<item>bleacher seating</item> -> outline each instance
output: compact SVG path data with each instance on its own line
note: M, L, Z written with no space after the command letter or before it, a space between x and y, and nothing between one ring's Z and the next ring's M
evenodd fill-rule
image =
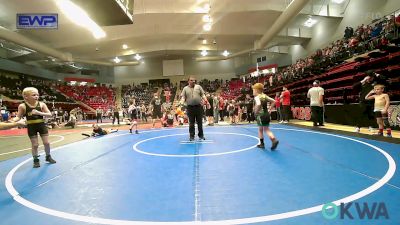
M57 82L52 80L42 79L41 78L22 75L18 75L7 73L9 72L5 72L0 75L0 94L1 94L15 100L23 100L22 94L22 90L26 87L36 87L39 91L40 98L39 100L44 102L71 103L75 102L71 99L66 97L58 92L56 89Z
M103 86L96 87L92 86L78 86L60 85L58 88L59 91L72 98L78 101L80 101L88 105L94 109L100 108L106 111L111 107L115 106L115 91L114 89Z
M361 62L347 63L340 66L333 67L323 74L314 76L301 80L285 84L291 92L292 95L293 105L304 105L308 104L308 100L306 98L306 94L313 81L317 79L321 81L321 85L325 90L325 102L329 104L339 103L359 102L357 91L353 91L353 84L360 81L366 76L365 73L367 69L372 69L386 77L390 81L390 85L388 85L387 89L392 101L396 101L400 100L400 96L397 90L399 85L398 73L400 70L399 59L390 61L387 59L392 58L396 58L392 55L398 55L399 51L395 53L391 53L376 59L372 58L368 58ZM281 91L284 85L280 85L268 90L267 89L267 94L271 95L278 91ZM386 66L381 68L381 62L385 62Z
M135 86L127 85L122 85L122 107L127 108L129 104L129 100L132 98L136 98L136 105L140 106L143 102L145 105L149 105L151 100L153 97L154 92L153 88L144 87L140 85Z
M232 80L234 81L230 81L224 88L223 86L223 92L221 93L221 97L224 99L231 100L236 98L241 95L241 90L246 87L246 83L245 83L241 80Z

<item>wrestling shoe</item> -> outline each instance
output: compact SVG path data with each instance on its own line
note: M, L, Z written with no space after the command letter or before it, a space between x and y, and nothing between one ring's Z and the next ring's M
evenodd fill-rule
M38 158L37 158L33 160L33 168L39 168L40 166L40 162Z
M47 155L45 161L51 164L53 164L57 162L50 156L52 155Z
M265 145L263 144L259 144L258 143L257 148L265 149Z
M278 140L274 140L272 143L271 150L274 151L277 147L279 143L279 141Z

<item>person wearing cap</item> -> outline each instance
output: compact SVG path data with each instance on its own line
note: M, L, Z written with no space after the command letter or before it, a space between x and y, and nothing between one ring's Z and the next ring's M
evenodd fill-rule
M375 85L375 73L371 70L369 70L364 73L367 75L363 80L357 82L353 85L353 89L359 91L359 95L358 114L354 119L355 119L355 126L356 124L355 132L359 133L360 131L361 126L366 123L367 119L369 121L373 119L374 119L373 110L373 101L366 99L365 98L370 91L373 90L373 86Z
M208 110L211 108L210 104L207 99L207 98L203 89L199 84L195 84L196 80L194 76L190 76L188 80L188 85L183 88L181 95L180 105L186 103L187 107L187 114L189 121L189 127L190 141L194 141L195 135L195 122L197 123L198 131L198 136L200 140L205 140L202 124L203 112L202 100L206 105Z
M313 87L308 90L307 96L310 100L310 104L312 116L313 126L324 126L323 116L323 112L324 102L323 103L324 90L320 85L320 81L316 80L313 83Z
M272 143L271 150L275 150L278 146L279 142L274 135L270 129L269 130L270 116L268 106L268 102L271 102L271 107L275 102L275 100L264 94L263 91L264 85L260 83L257 83L252 86L255 104L254 109L254 114L256 115L256 119L258 127L258 135L260 140L260 144L257 145L257 147L263 149L265 148L264 141L264 134L263 136L264 131L268 136Z

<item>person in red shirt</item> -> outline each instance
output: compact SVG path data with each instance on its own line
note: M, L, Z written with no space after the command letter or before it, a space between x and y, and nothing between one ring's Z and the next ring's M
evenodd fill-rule
M224 121L224 116L225 116L224 114L225 102L222 96L219 96L219 107L220 121Z
M288 87L283 87L283 90L280 96L282 104L282 115L283 123L287 123L289 122L290 114L290 91L286 88Z
M277 114L277 121L282 122L283 122L281 111L280 93L278 92L276 92L275 101L275 106Z

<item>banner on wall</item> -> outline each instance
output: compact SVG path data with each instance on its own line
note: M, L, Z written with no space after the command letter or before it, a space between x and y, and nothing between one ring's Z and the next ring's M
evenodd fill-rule
M400 126L400 105L390 105L389 109L388 110L388 117L390 125L394 127L396 126Z
M307 120L307 121L311 120L311 108L308 106L304 106L306 107L291 107L292 114L294 119Z
M304 120L308 120L307 121L311 120L311 108L308 106L304 106L306 107L291 107L292 114L294 119ZM400 128L400 105L390 105L389 109L388 110L388 117L390 125L390 126L394 127L399 126Z

